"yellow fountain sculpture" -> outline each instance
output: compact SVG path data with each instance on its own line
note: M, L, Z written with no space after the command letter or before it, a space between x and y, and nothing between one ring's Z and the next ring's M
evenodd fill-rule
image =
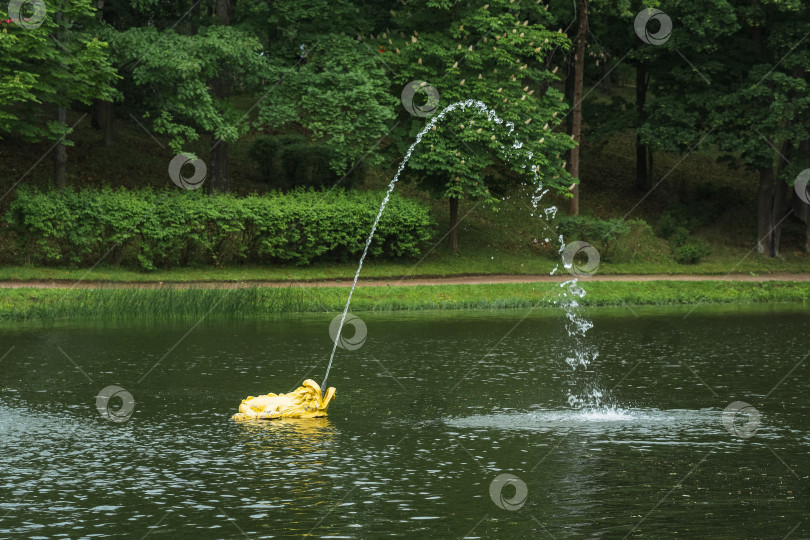
M323 396L320 387L314 380L308 379L298 388L289 394L276 394L272 393L256 397L250 396L242 401L239 407L239 412L232 417L233 420L299 418L314 418L327 416L327 409L335 396L336 388L330 387Z

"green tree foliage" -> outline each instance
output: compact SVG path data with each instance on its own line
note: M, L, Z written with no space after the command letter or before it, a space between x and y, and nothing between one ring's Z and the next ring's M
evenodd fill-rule
M183 35L170 30L160 32L152 27L137 27L111 35L111 41L115 50L117 63L123 71L129 71L133 86L128 94L129 107L143 111L144 118L151 118L154 132L169 135L169 145L174 152L182 152L188 142L198 140L202 132L227 142L234 142L249 129L249 124L243 112L237 110L229 99L217 98L211 90L211 83L220 76L233 82L237 91L247 92L259 87L262 77L269 73L269 66L265 58L260 55L262 48L258 39L243 30L229 26L211 26L200 29L198 35Z
M387 92L389 83L382 64L375 51L355 38L359 33L367 31L384 11L378 3L369 1L317 0L302 2L295 0L280 0L270 3L252 3L241 6L240 20L255 30L266 45L266 54L274 68L273 80L278 82L263 96L256 125L261 128L276 128L306 132L312 143L329 145L333 150L329 165L338 176L345 174L362 161L368 164L380 163L374 147L392 121L396 99Z
M21 27L8 22L0 26L0 97L0 137L11 136L28 142L57 141L64 145L72 145L69 136L71 130L64 113L65 109L81 105L89 105L93 99L112 99L114 92L112 85L117 77L110 60L106 42L99 40L94 30L93 8L89 0L55 0L47 2L45 17L38 26ZM6 3L0 5L0 20L6 21L9 17Z
M307 139L252 157L287 179L283 185L331 183L366 165L397 165L429 118L411 115L398 101L406 84L424 80L440 93L437 112L450 103L473 98L493 108L507 124L499 126L472 109L450 113L421 141L404 175L437 198L449 200L453 231L460 199L480 200L496 208L500 196L514 184L531 180L534 165L544 186L563 194L574 181L565 170L566 153L574 146L562 123L573 118L572 76L561 82L555 65L570 73L574 53L570 44L584 0L469 0L411 0L390 6L371 0L275 0L271 2L124 0L48 0L41 25L0 24L0 137L26 142L54 142L56 184L64 184L65 145L70 145L70 125L93 102L116 100L117 118L146 117L149 129L167 136L175 153L202 137L210 137L219 159L208 161L209 169L227 175L227 147L253 127L273 136L296 133ZM757 246L764 254L778 255L780 226L789 216L792 183L799 171L810 167L810 5L799 0L590 0L584 67L585 95L583 128L593 139L635 130L638 187L653 189L647 169L653 151L687 154L713 144L726 163L759 173ZM660 44L642 43L632 27L636 13L647 7L661 9L673 22L673 33ZM635 75L635 96L610 92L608 72L616 65L616 73ZM725 206L692 206L707 214L725 211ZM0 19L9 18L4 2Z
M733 166L740 165L759 174L757 245L760 252L774 257L779 251L779 232L787 210L788 186L805 162L796 152L799 143L810 140L810 90L807 67L810 63L810 51L802 43L810 29L810 7L796 0L777 1L716 0L706 3L677 3L666 9L679 28L665 44L652 48L654 55L649 62L654 68L651 90L656 96L650 106L647 122L640 130L645 141L659 149L686 152L700 144L715 143L725 154L720 158ZM787 163L798 157L792 168Z
M330 163L332 170L341 175L345 174L363 158L369 164L379 163L378 155L372 152L394 117L394 109L398 102L395 97L388 93L389 83L378 53L353 38L338 34L327 34L305 50L305 62L278 64L289 60L275 58L275 72L282 82L268 91L261 104L256 125L307 131L313 143L329 144L333 153Z
M635 0L596 0L591 2L592 14L589 21L590 33L586 66L586 78L602 92L592 92L584 107L584 115L590 141L597 145L604 144L616 135L631 129L636 131L636 186L647 191L651 186L653 148L641 135L638 130L644 124L646 117L646 105L651 74L650 67L650 57L655 54L655 47L642 42L634 33L634 20L639 11L648 7L648 3ZM635 100L629 100L614 91L612 80L627 65L631 65L635 76ZM608 99L602 94L609 94Z
M709 113L720 105L720 101L735 83L733 79L741 74L732 75L730 71L738 68L744 72L751 68L746 41L737 41L741 36L734 36L742 30L731 1L715 0L704 4L674 3L662 7L673 22L673 32L665 43L657 45L639 43L635 56L646 65L651 74L649 90L656 97L648 104L646 121L639 130L645 143L657 150L685 153L692 149L716 123L711 121ZM738 44L736 48L728 47L732 43Z
M810 31L810 5L794 0L773 2L755 2L735 5L742 29L740 52L748 55L748 62L730 62L721 80L723 94L719 95L718 105L709 112L711 120L716 127L714 138L730 159L740 156L747 167L759 172L757 247L759 251L772 257L779 255L781 226L787 217L789 188L801 168L807 166L810 159L798 151L799 145L810 140L810 50L803 43Z
M530 167L535 166L544 185L562 192L572 183L561 157L573 144L569 136L553 129L562 119L567 107L560 92L551 85L557 78L544 62L555 48L567 49L571 43L562 33L549 30L542 24L550 19L543 7L535 2L495 0L487 4L477 1L454 5L444 1L421 0L393 13L391 22L395 29L377 36L373 42L386 51L382 55L390 69L396 95L411 81L425 81L440 93L440 109L451 103L471 99L478 100L495 110L499 117L515 126L514 133L484 116L469 111L452 113L426 136L410 160L411 178L437 198L449 199L451 212L451 247L456 248L455 222L458 200L464 197L482 199L494 207L498 200L486 184L493 170L507 171L514 182L526 182L532 179ZM390 133L396 143L395 149L401 157L425 124L425 119L400 109L401 126ZM519 152L512 148L512 136L524 144ZM529 162L525 158L529 151L533 156Z
M283 65L295 64L301 55L301 44L307 50L311 49L325 37L335 35L354 36L358 32L372 27L374 19L379 18L379 13L388 13L378 2L371 0L311 0L304 2L293 0L275 0L271 2L256 2L240 3L236 12L236 16L240 24L252 29L254 33L266 46L268 55L281 61Z

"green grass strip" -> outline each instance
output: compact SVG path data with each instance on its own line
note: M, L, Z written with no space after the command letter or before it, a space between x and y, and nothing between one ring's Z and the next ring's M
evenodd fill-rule
M194 289L4 289L0 294L0 321L92 321L156 321L212 319L250 319L274 317L291 314L341 311L347 298L348 288L317 288L284 287L280 288ZM409 286L357 288L350 308L353 312L384 311L506 309L537 307L554 307L560 300L560 283ZM653 305L683 305L702 303L808 302L810 298L810 283L783 281L762 282L704 281L696 282L657 281L653 282L594 282L583 284L588 294L577 302L583 306Z

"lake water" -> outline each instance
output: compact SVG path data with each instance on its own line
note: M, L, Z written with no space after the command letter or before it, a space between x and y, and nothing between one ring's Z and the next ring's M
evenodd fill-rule
M246 323L204 322L188 333L193 324L4 326L0 335L0 465L0 537L43 538L268 538L293 536L447 538L810 538L810 359L810 314L806 306L759 306L752 308L689 308L592 309L585 312L595 325L585 340L600 353L587 370L573 371L564 361L571 352L561 311L441 312L410 314L360 314L369 329L365 345L353 351L338 349L329 382L338 392L326 419L237 423L230 420L242 397L293 390L305 376L321 382L331 346L327 328L334 315ZM127 422L103 418L95 406L98 392L111 384L130 392L134 409ZM723 410L736 400L751 405L740 412L726 429ZM570 395L599 406L571 407ZM114 412L126 403L114 397L109 403Z

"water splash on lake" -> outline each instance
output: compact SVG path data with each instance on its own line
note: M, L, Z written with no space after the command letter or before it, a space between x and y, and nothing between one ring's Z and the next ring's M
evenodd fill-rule
M479 100L469 99L448 105L439 113L431 118L408 149L389 185L364 247L340 321L336 335L340 337L360 273L378 224L400 175L409 161L414 150L421 142L424 136L450 113L457 110L465 111L469 109L479 114L486 116L488 121L508 128L507 136L511 136L514 130L514 123L506 122ZM594 325L576 312L578 304L574 298L583 298L586 294L575 278L561 284L561 290L559 294L559 305L565 309L567 318L566 329L568 334L574 341L573 357L565 358L568 365L575 369L579 366L586 367L599 356L597 351L585 343L585 334ZM539 215L538 206L543 197L550 189L545 189L539 177L539 166L531 163L534 154L528 150L524 150L525 160L520 168L525 169L529 163L535 190L531 196L532 216ZM555 218L558 210L556 206L543 207L542 215L547 228L552 228L547 224ZM323 383L321 387L324 392L339 341L335 338ZM594 405L593 400L586 397L569 394L568 400L571 405L580 406L585 404ZM518 156L511 156L510 150L521 150L524 144L514 137L510 148L501 147L509 157L509 161ZM562 234L558 234L558 239L560 246L558 253L562 253L566 246ZM551 272L552 276L559 266L555 266ZM601 405L601 392L598 396ZM592 390L591 397L596 395Z

